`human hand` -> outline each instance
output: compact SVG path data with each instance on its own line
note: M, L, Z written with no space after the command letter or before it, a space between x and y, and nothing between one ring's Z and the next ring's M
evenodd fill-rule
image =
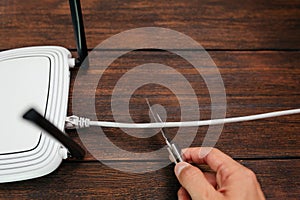
M200 147L183 149L183 155L185 162L178 163L175 167L175 173L182 186L178 192L178 199L183 200L189 199L200 200L264 200L265 198L254 173L249 169L235 161L230 157L219 150L214 148ZM204 173L198 168L188 163L202 164L206 164L216 173Z

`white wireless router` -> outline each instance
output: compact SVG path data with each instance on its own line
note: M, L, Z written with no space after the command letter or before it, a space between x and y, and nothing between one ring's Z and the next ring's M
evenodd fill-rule
M42 46L38 47L29 47L16 49L0 52L0 84L1 91L0 110L2 114L0 116L1 125L0 140L0 182L8 182L29 179L45 175L53 171L59 166L63 159L67 159L69 151L74 156L82 157L85 153L78 145L61 132L64 128L68 102L68 98L70 75L69 67L75 67L75 59L71 57L71 53L66 48L55 46ZM81 64L82 60L87 56L87 51L80 4L79 0L70 0L70 5L77 44L79 57L76 64ZM48 132L43 132L35 126L22 118L23 114L32 106L39 111L40 115L33 110L30 111L23 117L34 122ZM49 119L54 125L50 124L45 118ZM49 132L53 136L48 136Z

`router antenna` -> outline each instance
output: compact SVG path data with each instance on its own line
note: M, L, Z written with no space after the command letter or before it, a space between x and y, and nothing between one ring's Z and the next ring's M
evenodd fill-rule
M73 26L76 42L78 57L76 60L76 66L78 66L82 65L82 67L88 67L88 60L85 61L85 59L88 55L88 51L86 41L85 33L84 29L83 20L81 9L80 0L69 0L70 9L71 13ZM85 63L82 62L86 61L85 62Z

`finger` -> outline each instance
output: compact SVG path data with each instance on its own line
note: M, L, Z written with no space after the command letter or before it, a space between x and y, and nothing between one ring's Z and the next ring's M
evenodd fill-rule
M212 173L205 172L203 173L207 181L216 189L217 187L216 174Z
M189 148L184 150L183 149L184 153L183 155L186 160L200 164L204 163L209 165L211 169L215 171L216 173L216 181L218 186L221 187L225 184L229 177L232 177L232 175L239 171L241 171L244 167L230 157L219 150L214 148L200 147L197 148Z
M188 163L184 162L181 162L175 165L175 173L178 179L181 184L187 191L190 195L192 199L215 199L215 198L218 194L214 188L207 180L201 170L196 167L193 166Z
M234 167L241 167L241 165L230 157L219 150L215 148L207 147L196 147L194 148L188 148L183 150L183 155L184 159L188 162L191 162L199 164L208 164L212 170L216 171L216 172L222 168L230 169Z
M182 187L178 190L177 196L178 194L178 200L190 200L191 199L187 191Z
M193 148L188 148L182 149L182 156L185 161L191 163L203 164L204 162L203 157L205 156L201 156L201 152L204 152L206 150L207 153L209 153L209 152L212 148L209 149L204 147L191 147Z

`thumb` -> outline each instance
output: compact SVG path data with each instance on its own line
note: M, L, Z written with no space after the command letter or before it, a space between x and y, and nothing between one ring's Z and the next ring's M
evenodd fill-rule
M218 194L211 184L207 181L204 175L200 169L191 165L191 164L185 162L181 162L175 165L175 173L180 183L187 191L190 195L192 199L216 199L218 195Z

